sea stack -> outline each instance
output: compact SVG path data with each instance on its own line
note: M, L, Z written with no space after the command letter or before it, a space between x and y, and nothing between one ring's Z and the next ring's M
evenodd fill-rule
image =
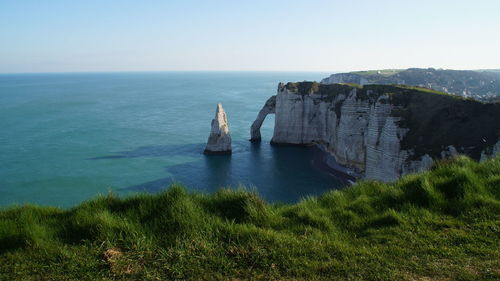
M226 114L221 104L219 102L217 105L215 117L212 121L211 126L211 130L204 153L207 154L231 154L232 150L231 143L231 138L229 132L229 127Z

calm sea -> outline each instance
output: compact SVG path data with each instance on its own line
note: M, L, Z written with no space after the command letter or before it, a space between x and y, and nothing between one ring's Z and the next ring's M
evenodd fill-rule
M342 186L339 180L316 167L310 149L297 147L273 147L269 145L274 124L273 116L269 116L262 127L263 143L253 145L249 141L249 127L267 98L275 93L278 82L310 80L319 80L329 73L231 72L145 72L139 73L18 74L0 75L0 206L29 203L69 207L98 194L106 194L110 191L122 195L138 192L158 192L173 182L183 183L188 189L209 193L221 187L236 187L243 185L256 190L268 201L294 202L305 196L316 195ZM227 113L233 142L233 154L229 156L206 156L202 154L218 101L222 103Z

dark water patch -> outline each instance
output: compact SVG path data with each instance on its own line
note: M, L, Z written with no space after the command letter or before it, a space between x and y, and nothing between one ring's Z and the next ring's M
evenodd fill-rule
M315 152L312 147L281 146L272 146L268 143L237 142L237 148L232 155L201 155L196 161L164 167L166 171L170 176L122 188L121 191L134 192L157 192L164 189L173 183L183 183L191 190L211 193L222 187L237 188L242 185L248 188L253 188L268 201L295 202L309 195L319 195L327 191L343 187L347 184L347 179L334 175L325 173L317 163ZM188 145L178 150L188 149Z
M166 145L144 146L128 151L123 151L114 153L114 155L99 156L97 157L89 158L86 160L93 160L116 159L130 158L149 157L165 157L177 155L184 155L202 153L204 148L204 144L198 144L176 145Z

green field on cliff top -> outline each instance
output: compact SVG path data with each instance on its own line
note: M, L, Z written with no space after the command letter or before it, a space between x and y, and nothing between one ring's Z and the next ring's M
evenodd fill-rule
M427 172L407 176L392 184L369 181L363 181L342 190L329 192L320 197L306 198L296 204L268 204L251 191L223 189L212 195L189 193L181 186L173 186L159 194L145 194L124 198L111 195L98 197L68 210L30 205L0 209L0 280L170 280L174 279L205 280L249 279L278 280L500 280L500 157L479 164L463 156L451 161L440 162Z

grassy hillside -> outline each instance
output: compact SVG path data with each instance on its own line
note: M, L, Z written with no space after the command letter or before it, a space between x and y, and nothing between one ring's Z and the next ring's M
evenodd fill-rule
M500 271L500 157L481 164L464 157L435 165L431 171L406 177L393 184L365 181L340 191L329 192L318 198L308 198L294 205L278 204L270 205L251 192L222 190L213 195L191 194L179 186L173 186L163 193L122 198L110 195L96 198L68 210L28 205L0 210L0 280L163 280L180 279L211 280L215 279L344 280L499 280Z

